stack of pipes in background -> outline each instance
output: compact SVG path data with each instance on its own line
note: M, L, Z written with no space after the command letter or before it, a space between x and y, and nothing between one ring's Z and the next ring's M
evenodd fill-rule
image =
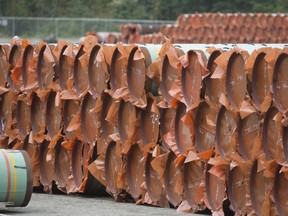
M125 45L121 43L114 45L99 45L95 37L89 35L81 44L62 42L55 44L42 43L32 44L28 41L15 38L8 44L0 44L0 92L1 148L24 149L29 153L32 161L35 187L43 185L45 191L58 190L68 194L74 192L99 194L106 190L117 202L133 198L137 204L147 204L164 207L175 206L179 212L197 212L207 208L216 214L226 211L227 203L236 214L242 215L253 213L260 215L288 215L287 192L288 175L287 168L288 150L287 145L288 73L288 48L283 44L241 44L235 45L173 44L167 39L163 45Z
M160 31L149 34L141 34L138 41L132 41L138 43L158 43L162 42L162 35L166 36L174 43L287 43L288 21L288 14L254 13L196 13L194 14L185 14L179 15L174 25L162 25Z

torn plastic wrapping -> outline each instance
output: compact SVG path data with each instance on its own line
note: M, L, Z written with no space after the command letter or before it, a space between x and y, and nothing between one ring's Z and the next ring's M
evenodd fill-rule
M239 119L239 114L234 112L230 110L227 110L225 106L222 106L218 113L216 125L216 147L217 153L219 153L222 158L230 158L232 153L236 153L239 151L237 143L237 135L238 129L237 127Z
M196 111L195 118L195 145L197 152L205 152L209 150L213 150L215 148L216 136L216 130L217 112L210 107L205 101L204 101L199 104L199 105Z
M168 199L169 203L173 205L175 207L179 206L183 198L183 157L177 157L172 150L171 152L167 153L167 158L166 163L164 166L164 170L162 170L163 174L162 174L164 179L162 180L164 184L162 185L165 189L166 193L166 198ZM158 173L159 171L155 168L155 164L153 165L153 167ZM154 161L151 163L154 163L156 163ZM160 178L162 177L160 174Z
M239 119L238 126L238 133L237 140L239 147L239 154L240 152L242 158L246 161L253 159L256 159L259 155L259 154L263 153L262 142L262 133L261 133L263 125L263 117L259 112L255 112L242 119Z
M16 138L18 138L18 128L15 117L17 101L17 94L8 91L1 94L0 95L1 102L0 107L0 118L1 124L0 131L1 135L5 137L9 137L9 139L8 144L14 140Z
M99 45L95 45L90 52L89 62L88 67L88 71L89 87L91 92L94 97L100 97L103 91L107 88L107 84L109 79L108 66L105 60L105 56L104 47Z
M127 190L126 171L127 156L122 154L123 148L118 131L117 125L118 121L117 122L119 107L119 101L114 101L109 94L105 93L102 97L98 98L97 102L93 110L93 112L97 115L99 123L102 123L98 125L97 146L97 150L99 155L96 160L89 165L89 170L94 177L101 183L106 186L106 191L112 195L116 201L125 201L127 195L125 191ZM127 147L130 148L129 144Z
M23 142L23 150L27 151L28 155L29 154L31 161L33 173L33 187L37 187L40 186L39 175L39 145L33 140L33 136L31 131L30 134L28 134Z
M273 160L267 161L262 157L258 159L254 161L251 171L249 184L250 194L251 201L254 212L258 215L277 215L273 194L274 188L274 179L278 164Z
M84 46L83 44L79 44L77 48L77 51L74 59L73 78L74 84L78 98L84 97L83 96L88 90L88 76L87 72L88 68L88 64L89 58L87 54L85 56ZM86 68L84 67L87 67L87 70L85 70Z
M167 152L171 149L166 141L165 137L167 137L171 127L175 128L174 127L174 122L176 111L174 108L163 108L162 110L161 108L160 123L160 130L161 144L166 152Z
M184 54L183 51L173 46L170 41L166 41L163 45L161 49L159 54L160 58L160 63L159 67L160 75L160 83L159 87L160 93L167 104L170 107L173 102L174 98L179 99L178 97L182 97L180 84L179 83L181 82L179 77L181 72L180 71L180 61L179 57Z
M96 159L96 156L97 152L95 147L96 143L89 144L83 141L81 141L77 139L75 139L72 144L72 177L69 177L69 181L73 181L76 188L72 192L88 193L92 193L92 192L95 188L92 187L93 183L90 178L91 178L89 172L88 168L90 163ZM97 189L99 185L98 185L96 181Z
M51 91L49 94L47 101L46 114L46 124L47 134L49 135L50 139L53 139L56 135L61 133L62 129L62 102L60 98L60 92L57 92Z
M145 61L145 57L141 50L139 46L133 45L125 46L118 42L117 47L114 51L111 64L110 79L111 88L108 92L114 99L118 100L122 98L123 99L130 102L134 105L141 108L145 108L147 104L147 101L145 89L146 74Z
M209 74L205 79L206 84L205 89L205 99L210 106L215 110L218 110L221 106L221 104L219 102L221 93L223 92L221 81L220 79L214 79L210 77L213 76L214 72L215 71L217 66L215 62L215 59L224 51L214 48L210 48L206 50L210 55L207 64L207 68L209 72Z
M96 140L97 133L97 117L93 111L93 109L95 106L97 100L93 98L93 96L89 93L87 93L84 97L82 101L81 108L81 112L80 116L81 120L81 130L85 141L90 144Z
M21 44L18 44L18 50L20 50L20 55L17 61L16 65L14 65L14 67L10 69L11 73L11 80L15 89L15 91L19 91L20 90L26 85L27 81L27 75L28 69L30 62L33 57L33 53L34 49L31 43L27 40L22 40ZM12 47L11 54L12 56L12 53L16 54L15 50L15 46L14 48L14 52Z
M153 95L149 95L147 104L146 109L141 111L141 123L140 127L141 131L141 140L144 145L146 145L149 143L154 143L154 144L158 143L159 135L159 127L160 121L159 123L160 115L160 111L156 104L156 99Z
M22 53L21 39L17 37L15 37L11 40L10 44L10 48L7 56L8 58L8 63L9 69L6 71L8 72L6 76L5 77L9 85L9 88L12 90L10 91L16 92L19 90L14 82L12 78L12 71L14 74L14 78L16 77L20 77L21 73L22 63L21 53ZM15 68L15 73L14 71Z
M33 134L33 138L36 142L41 143L45 138L46 140L46 135L44 135L46 127L46 116L47 96L48 96L47 92L42 92L38 93L33 93L28 96L28 105L30 105L30 117L31 127Z
M59 80L59 84L62 90L72 89L74 86L73 74L74 64L75 55L77 54L77 46L71 43L72 44L64 43L61 49L57 45L53 51L55 56L56 56L56 60L58 60L58 73L57 73ZM55 53L57 50L57 54Z
M118 126L120 138L123 145L123 148L134 143L140 143L141 141L140 126L140 110L134 106L129 102L125 102L124 100L121 100L119 107L118 116ZM123 149L123 154L127 153L127 151Z
M213 214L218 215L216 214L223 215L224 215L222 207L223 207L222 204L227 197L226 188L226 184L230 165L230 161L223 159L219 157L214 157L216 158L211 158L208 162L205 174L205 185L206 197L204 197L204 201L206 206L211 210Z
M184 193L184 199L180 206L178 207L177 211L182 211L179 209L181 209L188 204L188 206L184 209L188 209L190 208L192 212L196 212L198 211L205 210L206 207L204 203L205 189L205 165L204 161L199 158L194 151L190 151L187 156L184 163L183 177Z
M168 93L172 84L177 77L178 73L177 70L177 63L179 63L178 57L184 53L179 49L174 47L174 45L166 38L164 43L161 47L154 45L152 49L156 49L156 52L150 52L150 56L152 56L151 53L157 53L156 59L152 59L153 61L147 69L147 75L152 81L151 91L154 96L158 95L160 100L158 104L160 108L166 108L171 107L171 103L173 98ZM146 63L146 58L145 61Z
M127 191L135 200L136 201L139 199L142 194L141 186L143 185L144 181L144 177L145 161L143 157L144 156L143 151L143 150L139 144L132 144L127 154L127 169L126 173L127 177L127 182L128 186Z
M41 184L44 186L44 190L49 190L49 187L54 179L55 165L55 156L54 149L50 148L49 147L49 141L45 140L43 140L39 145L39 175Z
M282 216L287 215L288 211L287 204L287 194L285 189L287 185L288 176L287 175L287 167L285 166L278 165L275 175L274 188L274 196L275 204L277 209L277 213Z
M37 45L34 50L34 55L33 59L35 59L37 77L39 89L44 90L48 88L51 83L52 85L53 80L55 76L55 69L54 71L55 63L55 59L52 52L55 46L53 45L48 44L43 41L39 41L38 47Z
M195 151L195 127L194 123L195 119L195 110L189 111L187 111L187 107L183 104L179 102L176 110L175 121L174 131L175 135L175 142L176 146L172 145L172 143L167 143L171 146L170 147L178 157L179 154L186 155L190 149ZM169 134L173 136L173 132Z
M108 114L111 115L111 112L115 113L113 112L115 111L110 111L110 107L112 109L111 110L115 108L115 104L118 103L119 105L119 102L114 101L111 96L107 93L103 93L97 100L95 106L92 111L93 114L94 112L97 120L97 142L99 139L103 139L105 145L106 145L112 140L110 136L111 135L119 132L116 126L118 122L112 122L107 120L108 116ZM97 144L97 151L98 153L102 153L102 148L104 147L98 147L99 145ZM111 119L116 120L112 118L114 118L118 119L116 115L113 115Z
M8 72L9 69L8 56L5 49L5 45L4 44L0 44L0 78L1 76L0 81L0 86L3 87L4 87L6 83L6 79ZM7 45L8 47L9 49L9 45Z
M82 134L81 129L81 125L80 114L81 110L80 103L82 101L70 99L68 100L63 100L62 115L63 113L63 127L65 135L68 139L69 140L73 139L75 137L79 137L81 140Z
M230 206L237 215L249 215L252 213L253 209L251 205L251 203L249 187L250 174L252 166L252 161L244 161L241 159L236 159L234 158L230 165L230 169L228 175L227 183L227 187L228 197L231 204L231 206Z
M155 158L160 156L163 151L162 148L158 145L156 145L152 152L148 152L144 153L145 163L144 179L145 179L144 183L141 185L142 193L142 203L144 203L156 206L165 207L169 207L169 204L167 199L166 198L165 190L162 186L159 174L152 166L152 162Z
M249 55L247 51L242 50L236 47L223 53L214 60L217 66L213 74L210 78L213 79L220 79L222 86L223 91L218 101L228 109L232 109L239 112L242 102L246 99L247 93L247 87L246 74L244 69L244 65L246 60Z
M273 100L277 108L282 114L286 116L288 108L288 100L286 99L287 93L287 89L286 91L288 77L286 74L286 72L288 64L288 50L287 48L283 48L278 56L275 56L276 60L273 71L273 81L272 85L273 89Z
M276 49L268 48L261 48L252 52L252 54L248 57L245 65L245 69L247 73L247 77L252 84L252 101L257 110L261 112L266 112L269 108L272 101L272 94L271 90L273 69L275 62L275 58L272 53L276 50L280 51L280 49L274 48Z
M181 91L183 95L183 99L181 99L181 102L185 103L187 107L187 111L191 110L198 106L201 100L200 96L203 85L203 80L209 73L208 69L206 67L206 57L203 51L199 50L190 50L184 55L180 57L180 61L182 66L181 71Z
M65 193L70 193L71 191L70 187L75 187L74 185L70 185L72 181L69 182L69 178L71 175L72 163L71 165L72 157L71 150L66 149L62 144L64 140L63 137L60 136L56 143L55 148L54 146L55 156L55 174L54 179L57 186L59 190L63 191Z
M23 94L19 94L17 99L16 118L17 123L18 127L18 131L20 136L22 140L24 140L31 130L30 121L30 107L27 102L27 95Z
M55 46L53 50L52 49L52 54L54 58L55 62L54 69L54 74L55 80L59 80L59 84L60 82L60 73L61 73L69 67L68 62L64 55L63 54L66 49L69 45L71 43L64 41L59 41ZM71 68L71 63L70 66Z
M274 106L270 107L265 116L263 125L262 138L262 143L264 152L267 160L270 160L275 159L278 163L282 164L286 161L283 148L283 133L282 116Z

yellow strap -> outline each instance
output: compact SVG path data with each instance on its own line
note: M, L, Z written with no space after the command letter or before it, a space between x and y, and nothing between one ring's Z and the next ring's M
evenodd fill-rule
M11 202L14 202L16 193L17 185L17 174L15 166L15 160L13 154L9 153L8 154L10 158L12 163L13 173L13 186L12 193Z

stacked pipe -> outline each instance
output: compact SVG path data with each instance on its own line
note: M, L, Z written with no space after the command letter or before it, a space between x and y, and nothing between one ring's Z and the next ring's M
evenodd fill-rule
M195 13L193 14L183 14L179 15L174 25L162 25L160 32L165 36L169 37L173 43L287 43L288 18L287 14L254 13ZM154 32L153 34L142 35L139 39L142 43L148 43L152 41L157 41L159 38L159 33Z
M138 43L142 42L140 41L141 35L147 35L157 32L161 31L160 30L161 25L157 24L121 24L120 27L121 37L120 37L122 42L125 43Z
M1 148L26 149L32 160L34 177L33 186L43 185L48 192L54 184L60 190L66 193L80 192L101 193L104 185L107 192L113 196L116 201L124 201L132 197L138 205L142 203L164 207L173 206L182 212L197 212L207 208L216 214L227 210L223 204L229 199L233 211L238 215L253 214L274 214L285 215L288 210L285 186L287 179L287 120L286 111L288 107L286 96L288 78L285 72L287 68L288 51L285 44L250 45L246 44L233 45L173 44L167 39L163 45L127 45L120 43L113 45L99 45L95 37L89 35L83 43L77 44L62 42L55 44L40 43L36 45L30 44L28 40L13 39L9 45L1 44L1 65L0 71L5 79L1 80Z

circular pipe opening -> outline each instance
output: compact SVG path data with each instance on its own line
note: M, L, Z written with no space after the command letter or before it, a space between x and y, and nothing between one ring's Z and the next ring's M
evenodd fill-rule
M33 46L29 45L28 44L24 51L23 55L22 70L22 78L24 87L26 87L29 77L29 65L33 57L33 53L34 51Z
M209 164L207 164L205 175L205 183L207 198L209 204L211 209L214 211L217 211L222 207L223 203L224 198L225 200L226 192L226 182L214 175L209 173L209 171L213 166Z
M75 131L67 131L67 129L71 120L72 120L75 115L80 108L80 106L79 101L75 100L64 100L63 107L63 122L64 132L67 138L70 139L75 135Z
M17 63L21 56L21 54L20 47L17 45L13 45L10 50L9 57L8 61L10 65L7 77L7 80L9 84L12 91L15 91L15 83L12 81L11 76L11 71L16 67Z
M49 147L49 142L46 140L44 140L40 145L39 156L40 162L39 160L39 164L40 170L39 168L40 176L40 180L43 186L48 186L53 183L52 182L54 177L55 165L55 158L54 151L49 150L48 145Z
M130 149L128 153L127 162L127 180L130 194L136 199L140 198L142 192L141 187L144 181L144 168L145 168L143 159L142 161L143 156L143 152L140 148L138 144L133 144Z
M59 111L59 106L58 108L55 104L56 92L53 91L49 94L46 107L46 124L49 137L52 138L58 133L61 128L62 120L62 116L60 112Z
M88 92L84 97L81 108L81 128L84 138L86 142L91 143L96 139L96 133L97 121L95 113L92 112L93 108L95 107L96 101Z
M227 185L228 183L228 197L234 212L240 215L244 214L245 215L247 213L245 209L246 207L246 179L245 175L239 167L236 167L229 171Z
M94 97L100 97L100 96L106 87L106 74L104 70L102 64L104 63L96 61L96 58L100 49L100 47L101 46L97 45L93 47L90 54L88 68L88 74L89 86L92 93Z
M278 165L275 176L274 185L274 194L275 204L277 211L279 215L283 216L288 214L288 210L287 199L288 199L287 194L287 188L288 180L284 171L280 173L280 171L282 167L281 165Z
M130 102L126 102L123 100L121 100L119 108L118 117L118 126L120 138L122 143L124 143L128 138L128 134L131 129L130 126L131 126L129 121L130 117L130 116L135 108Z
M172 108L164 108L166 109L162 109L160 119L160 128L161 144L164 148L166 152L170 151L170 149L169 145L165 142L164 137L169 131L171 127L171 125L175 117L176 113L176 111Z
M257 137L260 135L261 131L261 123L262 117L257 112L251 114L243 119L239 119L238 126L238 137L239 151L243 159L247 161L247 160L252 159L252 155L253 145Z
M181 154L185 154L187 151L193 147L193 140L192 136L195 134L191 134L190 128L186 125L185 124L182 119L186 113L186 106L182 103L178 103L175 116L175 138L176 144L178 149ZM187 115L192 115L189 113L187 113Z
M152 155L150 152L147 156L145 164L145 180L147 188L147 192L149 196L152 200L156 202L160 200L161 199L162 191L162 185L160 181L160 178L157 172L152 168L151 163L153 159Z
M195 146L197 151L199 152L203 152L214 148L215 144L216 131L216 127L217 113L213 110L210 107L206 102L202 102L197 109L196 113L195 122Z
M288 108L288 101L287 97L288 91L287 92L288 84L288 76L287 72L288 64L288 54L284 53L283 53L278 56L278 57L275 64L273 75L273 96L276 106L281 113L285 113Z
M161 74L162 72L162 81L160 82L160 86L159 86L163 97L169 104L172 102L173 98L168 92L172 86L172 85L174 82L178 77L178 73L177 69L176 69L170 65L167 54L165 56L163 62L162 69Z
M140 124L141 132L141 137L144 144L145 145L149 143L156 143L158 142L159 134L159 115L151 111L154 100L152 98L148 98L148 102L146 108L146 109L141 111L141 126Z
M234 53L230 56L227 67L226 80L226 87L227 97L232 107L233 108L238 110L240 108L241 104L245 98L246 93L247 89L247 84L245 71L244 67L245 63L243 57L240 55L242 54Z
M31 107L30 112L30 117L31 127L34 134L38 134L42 130L44 130L45 124L45 107L46 109L44 102L42 102L35 92L34 94L33 92Z
M62 138L58 140L55 149L55 179L58 183L60 187L66 187L68 183L68 179L71 173L70 170L71 170L69 157L68 152L68 150L64 148L61 144L63 142L63 138Z
M16 115L16 119L18 127L19 133L19 134L23 140L26 137L28 133L29 134L31 129L30 124L30 106L28 105L26 100L22 101L23 100L18 100L17 102Z
M6 73L7 69L7 63L5 50L3 46L4 45L0 45L0 86L5 86L6 82L7 72Z
M185 69L183 66L181 71L182 77L181 75L182 90L183 96L187 105L190 107L194 102L199 100L200 98L201 89L202 85L201 66L198 59L197 54L193 51L189 51L188 54L189 64Z
M88 173L87 171L88 165L88 159L87 161L89 148L88 144L82 142L78 140L75 140L73 145L72 152L72 173L74 182L76 187L79 188L80 188L81 185L84 178Z
M204 171L205 171L204 163L199 160L197 161L193 161L188 163L184 163L183 181L184 191L185 196L190 206L193 207L197 206L201 201L203 197L199 197L199 188L202 181Z
M267 112L264 118L263 128L262 137L262 143L264 152L267 160L277 159L276 158L276 147L278 142L282 140L282 135L278 127L282 127L281 122L276 122L278 121L273 120L274 117L278 112L277 108L273 107L271 107Z
M76 55L74 61L74 65L73 76L74 80L75 88L78 94L79 95L84 92L87 88L88 84L88 78L80 63L79 58L85 53L83 49L83 46L81 46Z
M66 90L68 88L67 85L67 81L72 75L72 68L68 61L67 56L63 54L68 46L66 45L64 45L61 50L59 60L59 84L61 88L61 90Z
M206 87L205 89L208 96L210 102L212 102L214 106L219 107L220 105L219 101L220 99L221 93L223 92L221 83L219 79L212 79L211 77L213 74L217 66L215 62L216 58L221 55L221 51L217 50L215 50L210 56L208 62L207 67L210 72L210 75L207 77L206 82Z
M176 207L177 206L181 203L182 199L181 195L176 192L175 193L175 188L178 181L181 181L181 169L175 167L175 163L174 162L176 158L176 156L171 150L170 153L168 155L167 161L165 167L164 180L167 197L168 201L174 206Z
M138 49L138 47L136 47L131 50L128 60L127 73L127 79L128 89L131 96L133 100L137 101L142 97L145 86L146 76L145 71L146 71L145 67L145 63L144 59L134 60L134 56L136 52Z
M283 126L282 140L284 155L285 155L285 159L288 160L288 126Z
M216 125L216 147L218 148L220 156L223 158L229 157L230 153L236 152L236 146L232 145L234 141L237 142L234 139L235 132L237 128L237 122L236 118L235 120L231 111L226 109L225 106L222 106L219 111L218 113Z
M107 148L106 152L104 165L105 171L105 177L108 190L113 194L117 194L119 190L117 186L117 184L118 174L121 168L122 160L121 156L117 154L116 149L116 142L112 141L113 142L110 142Z
M113 134L117 130L115 126L116 125L114 125L108 121L106 121L106 119L108 112L110 108L114 102L112 98L109 94L105 93L104 92L103 99L103 104L101 114L101 125L103 133L104 140L105 139L107 139L109 135Z
M111 62L110 80L111 87L114 92L118 89L121 88L121 84L123 77L126 72L122 60L120 59L122 55L119 51L118 48L116 48L113 54Z
M256 58L253 66L252 75L252 98L258 110L262 110L261 109L260 107L265 98L269 93L270 91L270 87L271 83L269 81L268 63L265 60L266 53L259 53Z
M44 74L42 70L45 64L44 59L44 52L47 46L48 45L43 45L45 46L42 46L40 50L38 55L38 59L36 71L37 71L37 76L38 84L40 89L44 89L44 79L46 75L47 74Z

